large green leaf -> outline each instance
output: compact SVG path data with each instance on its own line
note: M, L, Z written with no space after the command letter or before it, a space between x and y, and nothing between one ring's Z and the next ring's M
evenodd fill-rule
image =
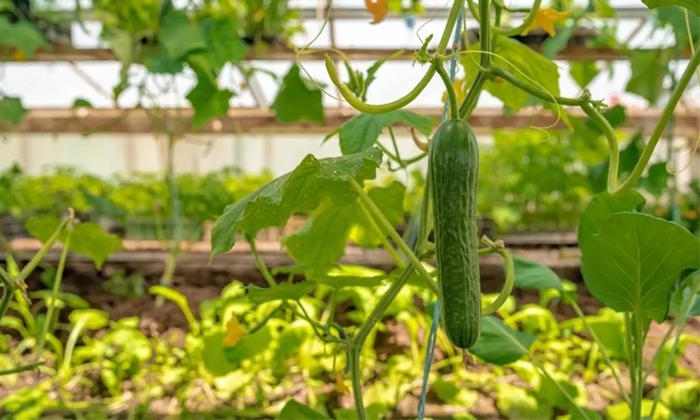
M645 198L638 192L634 190L631 190L622 194L613 196L606 192L595 195L581 214L578 230L578 241L579 247L583 247L586 241L592 236L598 233L607 219L613 214L628 211L639 211L645 202Z
M213 119L227 114L230 100L234 94L230 91L226 89L219 89L208 77L201 77L193 88L186 97L190 102L195 112L192 120L192 124L195 129L199 129L206 123Z
M580 61L578 62L571 62L569 71L572 78L581 89L586 88L595 78L599 74L600 70L596 61Z
M0 16L0 46L6 46L13 47L20 51L27 58L31 57L38 48L48 45L43 35L32 22L23 19L11 24L5 16Z
M181 73L184 68L184 62L181 60L174 60L169 56L164 47L160 46L148 56L143 57L143 62L149 72L156 74L168 74L173 75Z
M184 57L189 53L194 51L207 49L207 43L201 28L189 20L187 13L183 10L172 10L164 16L158 36L159 44L163 46L171 59L178 60Z
M419 131L428 137L431 134L433 126L436 120L434 118L425 116L406 110L398 110L392 112L381 114L367 114L363 113L352 118L342 125L339 131L340 148L343 154L351 154L363 151L373 146L376 142L384 127L390 127L399 122L402 122L409 126L415 127Z
M344 255L348 239L352 239L356 245L366 248L374 248L380 245L384 235L379 232L375 226L373 220L368 220L361 207L360 200L356 200L343 206L338 205L329 200L324 201L301 229L283 239L283 244L291 256L299 263L320 263L334 261L340 258ZM400 183L395 181L385 187L376 187L369 190L368 194L392 225L397 225L403 218L403 200L406 188Z
M222 18L217 19L207 16L198 23L203 29L207 40L209 60L214 69L218 71L227 63L237 63L244 59L248 51L248 47L238 35L234 22L235 20Z
M247 295L250 302L257 305L272 301L283 300L297 300L308 294L316 287L317 283L314 281L305 281L298 283L282 283L272 287L267 288L263 288L253 285L249 285Z
M311 408L292 399L290 399L285 405L275 420L328 420L328 417L321 414Z
M620 153L619 158L619 164L618 173L619 179L623 179L631 173L639 160L643 147L643 143L642 132L637 132ZM609 168L609 159L606 159L604 162L591 168L589 172L589 179L593 192L597 193L602 192L607 190L607 179Z
M21 123L27 111L22 104L21 100L19 98L7 96L3 96L0 100L0 121L6 121L11 123L17 125Z
M482 329L481 334L475 345L469 349L470 352L485 361L497 365L505 365L516 361L526 354L529 348L536 339L535 336L513 330L496 317L491 316L482 318Z
M201 353L202 360L205 368L214 376L224 376L238 368L238 363L229 362L224 353L224 348L223 341L226 334L222 332L209 334L204 336L203 343L204 346Z
M320 273L313 275L313 279L319 284L321 284L338 289L346 287L375 287L381 285L388 276L382 271L363 266L351 265L340 265L337 267L331 268L324 273Z
M74 226L71 236L69 250L82 255L93 261L99 270L108 256L122 248L122 243L120 238L115 235L108 234L97 224L93 222L84 222ZM59 218L52 216L35 216L28 218L25 222L25 227L29 234L43 242L49 239L62 223ZM65 229L59 239L64 242L67 234Z
M663 82L669 71L669 63L670 55L668 51L662 50L631 50L630 55L630 67L632 71L632 75L629 80L626 87L626 91L636 94L648 100L651 105L655 105L658 99L664 90Z
M317 159L309 154L293 171L282 176L267 184L245 198L225 208L224 213L215 222L212 232L212 256L230 250L235 243L237 231L252 235L266 227L283 227L293 212L311 212L325 199L331 200L335 205L343 206L356 200L356 195L347 181L353 179L361 181L376 177L376 169L381 164L382 153L377 149L373 148L362 153L335 158Z
M325 123L325 116L323 111L322 90L316 85L314 81L302 77L300 68L298 64L294 64L285 76L271 108L275 113L275 117L277 121L286 123L307 121L310 122Z
M537 86L554 95L559 95L559 72L557 67L554 63L535 51L531 48L517 41L504 37L499 37L496 46L493 51L493 63L507 70L524 83ZM488 80L485 85L485 89L509 107L516 111L527 105L529 94L507 83L495 83ZM478 71L479 56L475 54L467 54L461 59L466 73L466 83L470 85ZM475 51L479 50L478 42L469 47Z
M598 234L592 236L582 245L582 269L585 283L591 294L604 304L618 311L633 311L639 316L644 315L660 322L665 318L669 308L670 292L679 275L686 269L697 269L699 265L700 241L689 232L680 226L655 217L638 213L623 212L614 214L604 223Z
M537 290L554 289L563 291L562 283L558 275L545 265L529 260L517 256L513 256L515 276L515 286L524 289L533 289Z
M679 6L687 9L691 11L697 15L700 15L700 0L642 0L645 5L651 9L674 6Z
M697 14L690 13L686 24L685 10L679 7L667 7L663 8L659 8L655 10L657 19L659 24L664 27L671 26L676 38L676 48L682 48L687 47L691 41L696 42L700 37L700 19ZM690 34L687 30L690 29Z

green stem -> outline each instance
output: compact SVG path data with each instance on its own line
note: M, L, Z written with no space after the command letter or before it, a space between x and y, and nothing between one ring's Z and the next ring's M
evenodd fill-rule
M381 211L366 193L363 188L355 179L351 179L350 184L354 190L366 206L372 216L379 226L384 232L383 233L391 238L397 246L404 254L416 270L435 294L439 294L439 290L437 284L433 281L431 276L425 269L419 260L388 221Z
M593 339L594 340L606 363L610 369L621 394L626 403L631 404L630 397L622 383L621 379L601 341L588 321L585 315L575 300L571 304L571 305L577 315L582 321L586 329Z
M514 269L514 262L510 253L503 249L495 251L502 256L506 264L505 273L505 283L498 297L488 306L482 311L482 316L488 316L496 313L511 295L514 285L515 278Z
M497 76L502 78L522 90L545 101L561 105L572 106L580 106L587 102L589 102L591 97L590 92L586 90L577 98L569 98L552 95L544 91L537 87L532 86L518 78L503 68L494 65L491 69L493 76Z
M333 62L330 57L326 54L325 61L327 71L332 82L338 89L341 95L352 107L362 112L372 114L385 113L397 110L404 107L413 101L425 88L428 85L435 73L435 69L432 65L427 70L425 75L411 91L403 97L389 103L378 105L373 105L365 103L355 96L353 92L344 84L340 80ZM446 25L436 52L437 55L445 54L446 49L459 12L463 4L463 0L458 0L453 2L452 7L448 16Z
M66 345L66 349L61 368L64 374L67 373L70 367L70 363L72 358L72 354L80 334L82 330L85 323L85 317L81 317L75 325L71 331L67 340Z
M684 92L700 63L700 43L698 43L693 54L676 87L673 91L670 98L663 111L660 119L655 128L634 169L628 178L619 188L611 192L613 194L620 194L632 189L641 177L663 133L665 128Z
M492 27L492 32L499 35L508 36L512 36L519 35L528 28L535 19L542 2L542 0L535 0L531 9L510 9L505 7L502 2L497 2L494 0L495 5L508 11L515 10L523 12L529 12L529 13L523 22L519 26L512 28L504 28L496 26ZM484 15L484 11L480 8L477 12L475 4L470 0L468 2L470 10L475 19L482 23L480 16Z
M64 270L66 262L72 234L72 227L67 223L67 233L66 238L63 243L63 247L61 253L54 281L51 298L51 303L47 310L47 314L42 326L42 331L38 341L35 353L36 360L40 358L42 353L47 334L49 333L49 327L54 316L54 312L57 311L57 299L59 294Z
M36 267L47 254L68 224L72 222L74 218L74 213L72 209L69 209L69 213L56 230L42 246L40 249L20 272L15 279L15 281L21 281L26 280Z
M653 420L655 411L661 396L661 392L668 377L671 365L673 361L688 317L691 309L694 305L697 298L697 288L692 288L690 294L684 298L678 317L681 318L671 350L664 366L663 372L659 376L652 407L648 417ZM664 346L665 342L662 342L659 348L660 349Z
M387 238L379 227L367 208L366 204L360 202L360 208L363 214L367 220L373 230L379 234L378 236L383 247L389 255L394 262L398 268L405 268L406 265L400 256L387 239Z
M0 377L7 375L19 373L26 371L35 369L43 365L45 363L41 361L35 361L37 362L30 363L26 365L19 366L5 370L0 370Z
M274 309L267 315L257 324L246 333L250 335L256 332L264 326L279 310L285 306L286 306L286 301L284 301Z
M613 128L609 122L593 104L589 102L585 102L580 105L582 109L601 130L604 134L608 143L610 161L608 170L607 185L608 192L613 192L617 187L617 180L619 168L619 145Z
M256 265L266 281L271 288L277 285L277 283L272 275L269 271L264 262L260 256L256 247L255 241L254 237L250 235L246 235L246 239L250 245L251 251L256 263Z
M503 0L492 0L494 4L495 7L499 8L511 13L528 13L533 9L529 8L512 8L506 5L501 1Z
M362 391L362 383L360 367L360 359L362 348L366 339L377 322L379 322L386 311L410 277L413 271L412 267L407 267L400 278L392 284L386 292L381 298L365 322L350 342L348 348L348 369L351 375L354 400L358 419L363 420L367 420L367 415L363 400Z
M433 66L445 85L447 92L450 110L451 119L455 119L459 118L459 108L457 96L454 86L447 72L444 68L442 59L438 58L433 60L432 66Z
M396 160L402 168L405 168L405 165L401 157L396 139L393 129L390 125L388 129L389 134L391 139L395 154Z
M477 18L480 24L479 31L480 50L485 53L480 54L480 68L474 81L464 101L460 107L459 114L461 118L468 119L476 106L482 89L490 74L491 60L491 33L490 10L490 4L489 0L479 0L479 11L475 13L476 11L473 2L469 0L469 6L471 11L475 18L478 16L485 16L483 20Z

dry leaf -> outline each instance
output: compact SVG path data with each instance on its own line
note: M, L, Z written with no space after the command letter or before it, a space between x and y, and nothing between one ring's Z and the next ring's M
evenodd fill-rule
M373 15L373 20L370 24L376 24L381 22L388 14L389 0L375 0L375 3L371 0L365 0L367 10Z

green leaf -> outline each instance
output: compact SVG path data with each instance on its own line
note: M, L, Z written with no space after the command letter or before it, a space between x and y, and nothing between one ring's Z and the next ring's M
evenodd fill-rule
M699 16L700 14L700 0L642 0L645 5L649 8L652 9L664 7L677 6L685 8Z
M381 285L388 276L382 271L363 266L349 265L338 265L340 266L329 269L326 273L313 275L313 279L319 284L321 284L338 289L346 287L375 287Z
M72 106L73 109L82 108L93 108L93 105L88 100L81 98L76 98Z
M649 167L647 175L639 181L638 186L644 189L654 196L659 196L667 189L669 180L673 178L673 176L666 168L667 162L659 162Z
M252 334L243 336L233 347L228 347L224 346L223 350L225 358L229 362L239 366L242 361L250 359L265 351L269 348L272 339L269 325L265 325L257 331Z
M127 66L134 62L134 39L132 34L127 31L113 28L104 28L101 34L101 39L107 43L117 59L124 65Z
M367 218L362 210L359 198L352 202L342 206L337 205L330 200L325 200L312 215L302 228L284 238L282 242L289 254L299 263L321 263L335 261L344 255L348 239L352 239L355 245L366 248L374 248L380 245L384 235L380 233ZM385 187L376 187L369 190L368 194L392 225L398 224L403 218L403 200L406 188L400 183L395 181Z
M568 408L571 406L570 399L575 401L578 396L579 392L578 388L570 381L568 375L562 374L556 375L555 373L554 378L555 382L546 375L542 375L541 379L541 383L537 393L538 397L538 401L547 403L549 405L559 408ZM565 390L563 393L561 389Z
M316 287L317 283L314 281L305 281L298 283L282 283L272 287L267 288L263 288L253 285L249 285L247 295L250 302L254 304L259 305L268 302L280 300L298 300L312 291Z
M624 212L613 214L602 226L599 233L586 240L582 247L582 270L586 286L594 297L604 304L618 311L633 311L639 316L644 315L660 322L664 320L668 311L670 291L678 276L686 269L697 269L700 264L697 257L700 253L700 241L689 232L678 225L648 215L637 213Z
M604 420L603 416L599 412L584 408L578 407L571 407L568 415L557 417L557 420Z
M224 376L232 372L238 368L238 363L232 363L225 357L223 341L226 334L222 332L206 334L203 340L203 347L201 353L201 357L205 368L213 375L217 377Z
M482 329L481 334L475 345L470 348L470 352L486 362L498 365L504 365L515 362L525 355L532 344L537 338L529 334L519 332L513 330L496 317L489 316L482 318Z
M207 49L207 43L200 27L190 21L185 10L174 10L166 14L162 21L162 25L158 34L159 45L163 46L169 57L173 60L178 60L184 57L191 52L201 50Z
M700 403L700 380L691 379L680 382L669 383L666 387L662 389L660 400L672 410L689 410L697 409Z
M668 50L630 50L630 66L632 74L627 84L625 91L636 94L648 100L651 105L655 105L664 90L663 83L669 71L669 60L670 56Z
M235 243L237 231L252 235L262 229L270 227L283 227L292 213L313 211L326 198L340 207L356 200L356 195L347 181L353 179L360 181L372 179L376 176L376 169L381 164L382 155L379 150L373 148L362 153L335 158L317 159L310 154L299 164L295 170L280 177L262 187L240 201L226 207L222 216L217 219L212 230L212 256L230 250Z
M34 24L29 21L23 19L11 24L5 16L0 16L0 46L6 46L15 48L21 52L24 56L28 58L34 55L35 51L40 47L48 46L43 34L38 30Z
M23 118L27 111L22 104L20 98L5 96L0 97L0 121L6 121L11 123L15 125L19 125L22 122Z
M380 420L387 409L386 405L381 403L375 403L369 404L366 408L367 416L368 420ZM357 420L357 413L355 409L333 409L334 418L337 420Z
M397 123L401 122L409 126L415 127L419 131L428 137L431 134L435 119L431 117L424 116L407 110L400 110L381 114L368 114L362 113L350 119L341 126L339 133L341 152L346 155L360 152L370 148L375 144L384 127L390 127Z
M625 324L624 315L609 308L603 308L595 315L587 316L586 320L595 333L602 345L613 359L627 361L627 353L625 341L619 338L625 335L626 328ZM561 330L566 330L570 329L576 332L582 332L587 333L587 328L581 318L574 318L569 320L561 322L559 326Z
M627 420L631 418L631 411L629 405L625 402L614 405L610 405L605 408L605 412L607 420ZM654 415L653 420L671 420L671 413L668 407L667 407L662 403L658 403ZM648 419L651 413L651 409L653 405L653 400L644 399L646 400L642 400L642 418Z
M285 405L275 420L328 420L328 417L325 416L306 405L300 403L292 399L290 399Z
M314 82L301 76L301 71L298 65L294 64L285 76L271 108L275 113L275 117L278 122L288 123L309 121L324 124L325 122L325 116L323 112L322 91Z
M432 390L441 401L448 404L455 405L467 410L475 404L478 398L478 392L457 386L453 381L446 381L439 376L432 385Z
M559 72L557 67L554 63L535 51L531 48L517 41L504 37L500 37L493 52L493 63L507 70L524 83L537 86L554 95L559 95ZM524 107L528 101L529 94L516 88L508 83L495 83L488 80L485 84L485 89L494 96L499 99L507 106L516 111ZM478 71L478 57L473 55L467 55L461 60L467 76L465 82L470 85ZM469 47L474 51L479 50L478 42Z
M239 36L233 20L224 18L216 19L207 16L199 22L207 38L209 59L213 67L218 71L227 63L237 63L243 60L248 52L248 47Z
M555 37L550 37L545 40L542 45L541 50L545 58L549 59L553 59L555 55L566 48L569 40L575 28L571 26L564 28L556 33Z
M143 57L144 64L149 72L155 74L166 74L175 75L180 73L184 70L184 65L183 61L170 58L164 47L160 46L149 56Z
M552 418L552 407L543 402L539 401L525 388L499 382L496 386L497 392L496 396L497 400L496 405L500 413L511 419L548 419Z
M695 286L693 283L700 282L700 271L695 271L688 275L676 288L673 293L670 305L669 314L674 316L678 316L684 299L690 299L690 294ZM689 308L689 316L700 316L700 290L695 296L694 304Z
M677 7L656 8L656 17L660 26L664 27L671 26L676 38L676 48L683 48L688 46L691 42L696 42L700 37L700 20L697 15L691 12L688 16L688 22L686 23L685 13L684 9ZM690 29L690 34L688 31L688 25Z
M524 289L544 290L553 288L560 291L564 291L559 276L546 266L542 264L516 256L513 256L515 276L515 286Z
M195 129L199 129L205 124L215 118L227 115L229 104L229 100L233 97L234 93L226 89L221 90L207 78L198 78L198 84L188 93L187 97L195 111L192 121L192 124Z
M72 311L69 315L70 324L76 325L79 321L83 323L84 328L95 330L103 328L107 326L109 322L109 315L104 311L93 309L78 309Z
M122 249L122 244L121 239L117 236L106 233L99 225L93 222L84 222L74 226L71 236L69 250L82 255L92 260L99 270L107 257L118 250ZM62 223L58 217L44 215L31 217L25 221L25 227L30 235L44 242L49 239ZM67 233L65 229L58 239L65 243Z
M570 64L570 75L580 88L584 89L591 83L600 72L597 62L593 61L578 61Z
M188 300L186 296L178 291L166 286L160 285L154 285L149 288L149 293L155 295L160 296L176 304L183 313L190 324L191 327L197 322L189 306Z
M600 229L610 216L616 213L624 212L639 211L643 206L645 202L644 196L635 190L631 190L622 194L613 196L606 192L595 195L581 214L578 230L578 241L579 247L583 247L588 239L594 235L598 234Z

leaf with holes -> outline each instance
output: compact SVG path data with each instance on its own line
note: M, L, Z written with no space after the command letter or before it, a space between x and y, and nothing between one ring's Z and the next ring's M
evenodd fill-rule
M671 290L679 275L686 269L697 269L700 264L700 240L680 226L664 220L640 213L623 212L611 215L597 234L590 237L582 246L582 270L586 286L594 297L604 304L616 310L633 312L638 316L645 316L660 322L664 320L668 311Z
M309 213L313 211L326 199L338 206L344 206L356 200L356 194L348 182L352 179L360 182L375 178L377 169L381 163L382 155L378 149L373 148L361 153L335 158L317 159L312 155L308 155L294 170L272 181L241 200L226 207L223 214L217 219L212 230L212 256L230 250L235 243L237 232L253 235L263 229L270 227L283 227L293 212Z

